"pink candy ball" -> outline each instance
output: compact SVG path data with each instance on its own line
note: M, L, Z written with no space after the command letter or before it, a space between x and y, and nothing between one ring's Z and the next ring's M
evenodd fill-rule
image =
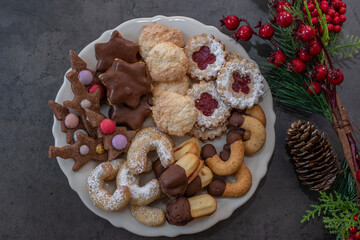
M72 128L70 129L76 128L79 124L79 117L76 115L72 113L68 114L65 118L65 126L68 128Z
M115 135L112 139L112 145L115 149L120 150L124 149L127 145L128 142L126 137L125 136L121 134L119 134Z

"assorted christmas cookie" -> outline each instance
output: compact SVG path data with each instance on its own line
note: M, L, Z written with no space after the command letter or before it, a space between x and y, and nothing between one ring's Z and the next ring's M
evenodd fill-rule
M223 124L227 119L230 115L230 110L229 106L222 101L219 95L213 82L208 82L202 81L198 84L194 84L190 90L188 90L187 95L195 102L195 106L198 111L196 124L198 127L213 128L217 127L219 124Z
M103 82L107 89L107 97L110 104L113 105L125 104L130 107L135 108L139 105L141 97L145 94L151 92L151 82L147 79L146 74L145 64L140 62L130 64L120 59L115 59L111 67L104 73L100 76L100 80Z
M204 80L208 81L216 79L219 70L225 63L226 52L225 51L225 45L220 42L219 40L215 39L213 35L209 35L205 34L198 35L189 40L184 48L184 51L189 61L189 65L187 73L189 74L191 78L200 80Z
M179 30L175 29L171 29L164 26L156 23L155 22L149 25L144 25L141 33L139 39L140 50L140 54L144 59L146 58L148 53L156 44L164 42L169 42L174 44L181 48L184 46L182 34Z
M154 82L170 82L182 80L187 71L188 65L188 61L183 49L174 44L170 42L161 42L163 43L156 44L150 51L145 59L148 71L151 78Z
M210 128L200 127L195 124L193 128L189 133L189 135L193 136L203 141L204 142L215 139L216 137L220 137L227 130L228 122L224 122L226 123L220 124L214 128Z
M166 91L170 92L174 92L179 94L182 95L186 95L188 88L189 90L190 85L190 81L188 76L186 75L184 75L182 79L178 81L172 82L158 82L154 83L154 87L152 90L153 98L155 98L159 97L162 93Z
M103 72L110 68L114 60L117 58L129 63L134 63L138 61L138 57L137 57L139 50L139 45L136 43L128 40L122 37L122 36L119 32L115 30L112 34L110 40L105 43L97 43L94 45L96 58L98 61L96 68L96 71Z
M165 213L162 209L148 206L141 206L131 205L130 207L131 213L137 221L147 226L160 226L164 224L166 222Z
M217 85L217 88L222 100L232 107L234 108L243 109L247 107L251 108L253 105L258 103L260 98L263 93L263 83L264 79L259 70L254 64L245 59L234 58L223 66L220 71L216 81Z
M195 123L197 118L198 112L195 106L195 103L190 97L181 95L173 92L163 92L157 99L155 105L151 108L153 112L153 117L157 127L162 131L171 135L179 136L183 136L190 131L193 127Z

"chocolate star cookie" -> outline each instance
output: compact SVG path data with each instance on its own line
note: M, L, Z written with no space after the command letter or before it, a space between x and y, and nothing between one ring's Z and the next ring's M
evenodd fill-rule
M108 158L108 153L104 149L102 144L102 140L92 138L87 136L81 132L76 133L77 138L77 142L72 145L68 145L61 147L50 146L48 154L49 158L53 158L58 156L62 158L67 159L72 158L75 162L73 166L73 171L78 171L81 167L87 163L92 160L102 161L106 161Z
M97 43L94 45L96 58L98 61L96 69L97 71L102 72L106 71L113 63L114 59L119 58L129 63L134 63L138 61L139 45L134 42L128 40L123 38L119 32L115 30L112 35L109 41L105 43Z
M125 104L130 107L135 108L139 105L140 99L143 95L151 91L151 84L149 80L146 76L146 68L144 63L139 62L131 64L124 61L120 59L115 59L111 67L104 73L100 76L100 80L103 82L107 89L107 98L111 105L118 105Z
M136 131L129 131L124 127L116 127L115 123L110 119L107 118L103 115L89 109L85 109L88 118L93 128L97 128L97 134L100 139L103 139L104 149L108 151L108 160L110 161L115 159L119 157L121 153L126 153L130 146L130 144L136 133Z
M109 110L109 117L118 124L120 125L124 124L130 128L134 130L139 129L142 127L145 120L151 113L150 105L148 101L150 96L149 95L145 95L141 98L139 106L136 108L131 108L125 105L112 105L110 109Z

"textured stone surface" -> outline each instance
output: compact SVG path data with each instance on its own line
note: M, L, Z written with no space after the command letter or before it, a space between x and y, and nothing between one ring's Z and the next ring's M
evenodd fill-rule
M48 146L54 143L51 131L53 120L47 101L54 98L63 80L63 74L69 68L68 51L72 48L76 53L106 30L112 28L129 19L140 17L148 17L160 14L169 16L180 15L191 17L207 24L219 27L218 19L223 15L236 14L249 19L253 25L260 18L266 19L267 8L265 0L182 1L126 0L83 1L79 0L48 1L20 0L18 1L2 1L0 12L0 69L2 86L0 90L1 161L0 194L0 239L144 239L123 229L115 228L107 221L98 217L85 207L75 192L71 190L65 177L55 160L47 158ZM179 239L294 239L333 239L323 228L322 222L316 220L308 224L300 224L300 219L309 205L316 202L317 194L310 192L300 185L288 156L285 151L285 138L287 127L299 117L275 107L277 112L276 135L276 147L266 176L251 199L234 213L230 218L219 223L208 230L191 236L181 236ZM360 111L358 106L360 86L357 81L360 74L357 57L353 60L346 60L340 65L345 75L345 80L340 91L342 101L355 121L360 124ZM347 0L348 10L344 33L360 34L359 24L359 16L360 2L356 0ZM267 56L269 53L263 41L254 38L251 42L243 44L251 56ZM338 149L338 144L329 124L322 118L315 116L309 118L322 130L328 133Z

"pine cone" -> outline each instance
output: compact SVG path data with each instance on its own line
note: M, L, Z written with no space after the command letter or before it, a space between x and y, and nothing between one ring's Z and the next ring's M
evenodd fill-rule
M339 165L336 159L336 155L332 151L332 147L327 138L324 137L324 133L320 134L315 125L304 121L299 120L294 122L288 130L286 139L289 153L293 160L300 179L303 185L306 185L311 191L325 191L331 188L336 178L339 169Z

